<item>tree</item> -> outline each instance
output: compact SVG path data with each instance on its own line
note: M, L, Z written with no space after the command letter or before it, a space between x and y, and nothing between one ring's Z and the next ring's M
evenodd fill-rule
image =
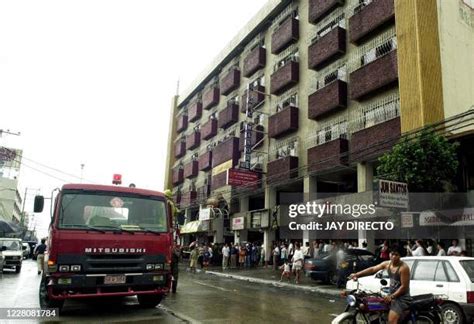
M384 154L379 160L380 164L377 168L377 172L380 178L395 181L407 182L410 192L443 192L446 183L450 183L452 178L456 175L457 169L459 164L456 153L459 143L451 143L445 138L437 133L432 129L424 129L416 136L409 137L407 136L399 143L394 146L390 152Z

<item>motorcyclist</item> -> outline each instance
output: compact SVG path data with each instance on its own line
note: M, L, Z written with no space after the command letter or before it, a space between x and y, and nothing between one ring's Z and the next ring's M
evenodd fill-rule
M398 323L400 319L404 317L409 309L411 299L409 291L410 279L410 269L407 264L400 260L403 250L397 245L395 245L390 248L390 261L385 261L375 266L350 275L349 278L355 280L359 278L373 274L381 270L387 270L390 280L390 294L384 298L386 303L390 303L390 310L388 316L388 324L394 324Z

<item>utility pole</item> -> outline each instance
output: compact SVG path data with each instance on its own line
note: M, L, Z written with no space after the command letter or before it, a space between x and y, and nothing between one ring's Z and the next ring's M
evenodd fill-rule
M83 179L83 170L85 165L86 164L82 163L81 163L80 167L81 165L81 170L80 183L82 183Z
M8 129L6 130L0 129L0 139L3 135L4 134L18 136L22 135L21 134L20 132L13 132Z
M41 189L37 188L30 188L26 187L23 199L21 214L20 224L22 224L23 226L24 220L24 213L26 202L28 190L35 190L37 192Z

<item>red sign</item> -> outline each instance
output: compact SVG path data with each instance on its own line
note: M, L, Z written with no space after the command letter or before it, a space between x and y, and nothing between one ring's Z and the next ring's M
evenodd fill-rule
M120 174L115 174L113 175L113 179L112 183L118 185L122 183L122 175Z
M244 187L253 188L257 187L260 179L260 174L253 171L242 169L229 169L227 176L227 184L232 186L239 187Z

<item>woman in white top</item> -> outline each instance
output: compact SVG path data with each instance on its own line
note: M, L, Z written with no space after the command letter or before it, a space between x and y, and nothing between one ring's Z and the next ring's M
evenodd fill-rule
M417 240L416 243L416 248L411 250L412 257L413 256L424 256L428 255L428 254L425 247L424 246L422 241L421 240Z
M304 257L303 253L300 248L300 243L296 241L295 245L296 249L293 256L292 260L293 266L293 270L295 274L296 279L295 280L296 284L299 284L300 278L301 269L303 268Z
M445 256L447 255L444 247L444 243L440 242L437 245L437 247L438 251L437 256Z

